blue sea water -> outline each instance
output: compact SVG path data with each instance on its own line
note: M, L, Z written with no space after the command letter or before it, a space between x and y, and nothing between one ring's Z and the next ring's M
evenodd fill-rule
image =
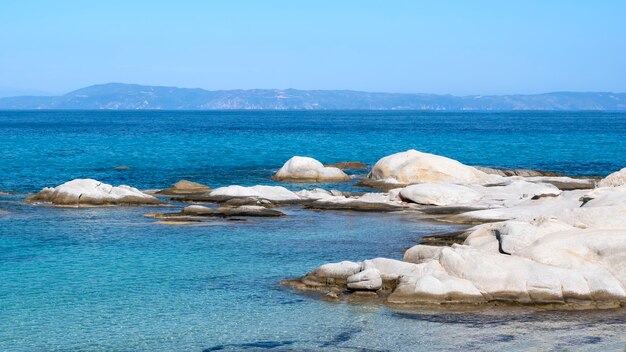
M333 350L337 351L532 350L623 350L626 345L626 314L623 309L594 312L564 312L490 308L467 312L415 310L405 311L378 305L331 303L281 287L279 280L299 276L325 262L382 256L396 258L423 235L458 230L459 226L425 222L405 214L379 214L309 211L294 207L285 209L288 217L237 222L216 222L202 226L166 226L142 215L151 211L172 211L182 206L67 209L25 205L21 200L29 193L79 177L92 177L111 184L128 184L142 189L164 188L183 178L215 186L234 184L276 184L269 178L291 155L308 155L327 163L354 159L372 165L380 157L411 148L448 156L473 165L543 169L575 175L605 175L626 166L626 114L589 112L451 113L346 111L312 112L152 112L74 111L0 112L0 190L9 193L0 197L0 351L104 351ZM355 189L349 184L321 185L326 188ZM285 184L292 189L317 185ZM116 171L123 164L130 168Z

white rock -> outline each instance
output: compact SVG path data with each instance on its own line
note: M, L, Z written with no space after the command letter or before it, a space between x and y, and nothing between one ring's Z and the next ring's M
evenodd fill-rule
M587 279L595 282L605 281L607 290L611 289L614 277L621 284L612 288L616 292L622 292L626 286L626 229L585 229L564 231L545 236L523 250L518 255L546 264L579 271L594 273ZM603 288L599 286L595 288L599 291Z
M604 187L597 188L584 195L581 199L586 203L581 206L588 208L591 207L620 206L626 206L626 185L622 186Z
M316 199L314 200L323 199L332 199L337 196L341 196L340 194L336 195L328 191L318 188L311 190L303 190L295 192L299 197L306 199Z
M556 187L550 184L529 182L516 178L508 178L505 184L497 186L484 187L479 185L473 185L469 187L482 194L482 205L487 206L491 206L495 205L507 207L512 207L525 201L535 199L550 197L556 197L563 192Z
M432 154L419 152L415 150L407 150L409 151L394 154L381 158L374 166L368 176L369 179L403 184L424 183L448 183L471 184L483 184L493 182L502 178L496 175L489 175L473 167L465 165L455 160Z
M313 273L316 277L327 278L337 278L346 279L351 276L361 271L362 265L363 264L359 262L344 261L337 263L331 263L325 264L316 269Z
M598 186L601 187L611 187L622 186L626 185L626 168L624 168L620 170L609 175L600 181L599 180Z
M347 278L347 288L354 290L379 290L382 286L382 279L380 273L377 269L367 269L352 275Z
M46 202L61 206L79 206L83 205L88 206L117 205L141 205L160 204L161 202L156 198L150 195L144 193L135 188L123 185L115 187L93 179L76 179L52 188L45 188L38 193L27 198L26 201L33 202Z
M250 187L246 187L237 185L232 185L230 186L217 188L211 191L209 195L216 197L226 197L239 198L243 197L248 198L255 198L266 199L270 201L293 201L302 199L297 194L281 186L268 186L258 185Z
M435 303L452 302L475 303L481 303L486 301L481 293L470 281L458 278L451 277L444 273L440 275L426 275L418 277L414 276L403 276L399 278L397 287L388 298L388 302L397 304L418 303Z
M514 254L522 250L537 240L549 234L557 232L576 229L572 225L566 224L553 218L548 218L542 217L528 222L516 220L511 220L503 222L483 224L475 227L465 240L464 244L475 248L479 248L493 252L498 253L500 248L499 241L503 251L510 254ZM497 232L500 237L500 242L496 237Z
M460 185L444 183L424 183L407 186L400 191L400 196L404 199L418 204L442 206L455 205L465 205L474 203L481 199L482 195L476 191L468 187Z
M436 246L420 245L416 245L406 250L403 257L403 261L406 262L418 264L421 263L438 258L441 253L441 250L445 247Z
M321 162L309 157L294 156L285 163L279 171L272 177L277 180L302 181L327 182L346 181L350 180L350 177L337 167L325 167Z

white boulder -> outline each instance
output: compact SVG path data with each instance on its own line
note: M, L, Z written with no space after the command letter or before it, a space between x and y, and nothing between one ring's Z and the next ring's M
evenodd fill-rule
M334 278L347 279L348 277L360 272L362 268L362 263L359 262L344 261L337 263L331 263L325 264L316 269L313 273L316 277L327 278Z
M308 157L294 156L285 163L280 170L277 171L273 177L275 180L300 181L327 182L347 181L351 178L340 169L335 167L326 167L320 162L315 159Z
M624 168L620 170L609 175L600 181L599 180L598 186L601 187L613 187L626 185L626 168Z
M46 187L39 192L25 199L29 202L42 202L49 203L60 206L94 206L117 205L152 205L161 203L158 199L150 195L144 193L135 188L124 185L114 187L114 186L92 179L76 179L52 188Z
M368 179L402 184L427 183L447 183L470 184L483 184L493 182L502 178L500 176L487 174L473 167L465 165L455 160L433 154L425 153L414 150L409 150L381 158L374 166L368 175Z

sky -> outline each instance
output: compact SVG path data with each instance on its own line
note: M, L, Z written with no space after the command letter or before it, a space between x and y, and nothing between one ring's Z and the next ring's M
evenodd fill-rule
M120 1L114 0L68 1L0 0L0 96L28 94L60 94L93 84L118 82L211 89L293 88L300 89L345 89L384 92L427 93L463 95L478 94L527 94L558 91L601 91L626 92L626 0L481 1L381 1L324 1L245 1L241 0L207 1Z

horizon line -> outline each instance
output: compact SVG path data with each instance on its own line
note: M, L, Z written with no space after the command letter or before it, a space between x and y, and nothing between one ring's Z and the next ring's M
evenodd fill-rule
M381 94L408 95L429 95L436 96L467 97L494 97L517 96L529 96L570 93L577 94L587 94L591 93L600 94L626 94L626 92L584 90L586 91L570 90L562 90L548 91L537 93L519 93L497 94L466 94L460 95L449 93L402 92L396 92L368 90L348 89L311 89L289 88L244 88L222 89L210 89L199 87L185 87L170 85L155 85L135 83L113 82L97 83L70 90L64 93L55 94L49 95L45 94L39 95L17 95L0 97L0 99L5 99L27 97L61 97L74 92L93 87L118 85L125 86L135 86L157 88L164 88L194 90L201 90L211 92L246 91L286 91L290 90L299 91L326 92L351 92Z

